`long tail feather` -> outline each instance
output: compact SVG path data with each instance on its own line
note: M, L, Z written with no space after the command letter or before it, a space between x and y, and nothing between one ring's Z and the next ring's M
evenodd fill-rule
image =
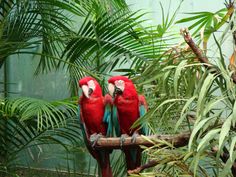
M106 152L102 152L98 153L100 154L100 156L97 160L98 163L100 167L101 171L101 176L104 177L113 177L112 173L111 164L110 166L109 152L105 151Z
M125 155L126 161L127 171L136 169L138 167L141 165L141 155L142 151L140 147L136 147L138 148L126 149L123 150L123 151Z

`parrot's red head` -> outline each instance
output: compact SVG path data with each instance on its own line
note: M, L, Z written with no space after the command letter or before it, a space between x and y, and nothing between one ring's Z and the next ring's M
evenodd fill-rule
M134 85L131 80L124 76L113 76L115 77L111 77L108 81L109 85L108 84L108 89L111 96L116 97L118 95L122 95L123 97L136 96L137 96L137 93Z
M87 77L85 77L79 80L79 86L82 90L83 91L83 95L87 97L87 98L94 97L98 97L102 96L102 90L99 84L96 80L96 79L93 78L89 76Z

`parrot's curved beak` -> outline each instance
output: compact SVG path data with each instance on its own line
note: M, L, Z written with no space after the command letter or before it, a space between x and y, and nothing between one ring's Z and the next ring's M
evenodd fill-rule
M114 97L115 91L115 86L113 84L109 83L108 85L108 89L109 93L112 97Z
M90 97L91 93L89 92L91 92L88 86L86 85L82 85L82 87L81 87L84 95L88 98Z

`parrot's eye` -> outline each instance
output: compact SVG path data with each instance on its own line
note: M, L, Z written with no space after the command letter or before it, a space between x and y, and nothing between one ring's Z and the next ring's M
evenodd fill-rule
M122 80L117 80L119 81L115 81L115 86L119 88L125 87L124 86L124 81Z
M119 81L115 81L115 94L122 94L124 90L125 86L125 85L123 80L117 80Z

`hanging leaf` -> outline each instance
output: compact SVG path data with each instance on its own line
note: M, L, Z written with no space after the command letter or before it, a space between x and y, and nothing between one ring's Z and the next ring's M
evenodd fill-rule
M203 138L200 142L197 148L197 152L198 151L203 147L203 145L207 146L205 145L217 135L215 134L217 134L222 130L220 129L216 129L209 131Z

